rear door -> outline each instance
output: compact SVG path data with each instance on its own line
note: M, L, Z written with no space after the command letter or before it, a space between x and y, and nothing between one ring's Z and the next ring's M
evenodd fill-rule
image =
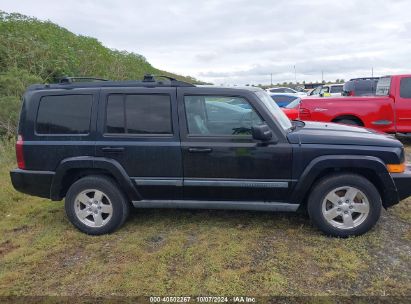
M114 159L121 164L136 186L143 199L180 199L182 192L182 163L178 124L176 98L176 88L102 88L100 98L98 124L99 135L97 135L96 152L98 156Z

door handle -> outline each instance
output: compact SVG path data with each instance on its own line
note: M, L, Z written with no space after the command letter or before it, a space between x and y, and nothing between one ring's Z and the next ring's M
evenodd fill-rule
M187 150L191 153L208 153L212 152L212 148L190 148Z
M111 153L119 153L124 152L125 148L123 147L104 147L100 149L104 152Z

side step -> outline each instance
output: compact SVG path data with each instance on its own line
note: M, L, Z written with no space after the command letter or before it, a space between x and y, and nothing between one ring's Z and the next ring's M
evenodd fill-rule
M158 208L187 209L212 209L235 210L269 211L289 212L293 212L297 210L300 204L294 204L279 202L264 202L256 201L252 202L248 201L241 202L237 201L207 201L185 200L142 200L140 201L132 201L134 207L139 208Z

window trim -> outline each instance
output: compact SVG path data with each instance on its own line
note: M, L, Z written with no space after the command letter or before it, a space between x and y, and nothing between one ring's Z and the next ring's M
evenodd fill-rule
M128 138L151 137L172 138L175 136L175 130L173 122L173 114L172 99L170 94L166 93L107 93L106 97L104 109L105 114L104 114L103 137L110 138ZM126 99L127 95L161 95L169 97L170 115L170 121L171 133L128 133L127 130ZM122 95L122 99L124 116L124 133L108 133L107 130L107 113L108 115L107 108L108 103L110 95Z
M35 136L44 137L74 137L89 136L91 133L91 124L93 117L92 118L94 99L94 94L87 93L81 94L82 93L77 93L75 94L49 94L40 96L39 101L37 105L36 116L34 124L34 134ZM86 133L54 133L50 134L44 133L38 133L37 130L37 126L38 118L40 107L41 102L44 97L49 97L54 96L52 97L69 96L80 96L78 95L85 96L91 96L90 113L89 123L88 128L88 132Z
M266 122L261 115L256 109L249 99L244 96L240 95L236 95L214 94L198 94L184 93L182 100L184 109L185 127L185 135L187 139L199 139L197 138L206 139L239 139L237 140L253 139L252 135L230 135L200 134L190 134L189 131L187 113L186 109L185 100L186 96L201 96L205 97L210 96L220 97L233 98L240 98L244 99L248 103L258 116L263 123L267 123Z

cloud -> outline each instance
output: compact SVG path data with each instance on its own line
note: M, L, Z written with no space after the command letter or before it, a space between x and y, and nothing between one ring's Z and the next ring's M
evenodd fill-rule
M297 80L320 81L322 72L325 79L348 78L370 75L373 67L375 75L410 72L411 68L411 22L407 21L411 5L411 1L369 0L351 0L339 1L317 0L308 1L298 0L281 0L277 1L249 0L202 1L178 0L171 2L167 0L145 1L120 0L115 2L107 0L89 0L65 2L38 0L35 5L29 0L3 0L1 9L10 12L18 12L55 22L75 33L95 37L111 48L123 49L140 53L158 68L186 75L191 75L207 81L226 84L269 83L271 73L275 82L294 81L294 65L296 69Z

